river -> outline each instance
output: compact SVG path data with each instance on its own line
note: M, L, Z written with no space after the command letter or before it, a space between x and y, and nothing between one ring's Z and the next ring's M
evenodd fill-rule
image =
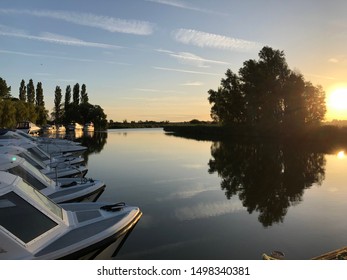
M299 146L274 143L243 143L200 141L178 137L167 134L161 129L125 129L123 130L110 130L106 133L97 133L91 138L83 138L81 142L89 147L87 162L89 170L86 176L103 180L106 184L106 190L98 200L110 202L122 201L141 208L143 216L117 255L115 259L149 259L153 260L188 259L198 260L203 259L260 260L263 253L269 253L275 250L285 253L285 259L308 259L324 253L347 245L347 202L347 158L340 149L328 154Z

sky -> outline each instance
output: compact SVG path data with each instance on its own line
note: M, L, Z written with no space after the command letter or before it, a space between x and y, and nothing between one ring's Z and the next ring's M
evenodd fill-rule
M55 87L60 86L64 95L67 84L72 87L77 83L86 85L89 101L92 105L101 105L109 120L118 121L188 121L193 119L210 120L210 105L208 101L208 89L217 90L228 68L237 73L245 60L258 59L258 53L264 45L284 51L289 69L300 71L306 80L323 87L326 93L328 110L326 119L347 119L347 1L299 0L148 0L63 0L57 1L35 0L1 0L0 5L0 75L11 88L11 96L19 97L19 86L22 79L27 83L32 78L35 85L42 81L46 109L53 110Z

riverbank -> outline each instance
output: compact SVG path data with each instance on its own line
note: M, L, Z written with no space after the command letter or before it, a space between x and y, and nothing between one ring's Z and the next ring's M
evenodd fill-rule
M197 140L214 141L218 141L225 140L253 142L254 141L277 141L293 143L301 143L306 146L307 144L317 146L326 150L330 150L334 147L338 146L347 148L347 127L341 127L329 125L324 125L299 131L277 130L272 129L267 131L256 129L249 129L242 127L233 127L223 126L216 124L177 124L173 125L165 125L163 128L165 132L178 136Z

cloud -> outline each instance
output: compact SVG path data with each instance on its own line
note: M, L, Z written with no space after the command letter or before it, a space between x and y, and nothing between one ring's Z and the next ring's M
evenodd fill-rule
M167 54L172 57L176 58L179 62L179 63L204 68L208 68L209 66L205 64L221 64L228 65L229 63L223 61L213 60L207 59L199 56L192 53L186 52L173 52L168 50L158 49L156 51Z
M200 8L201 7L192 6L182 1L170 0L147 0L145 1L157 3L159 4L166 5L178 8L196 11L205 13L223 15L227 15L226 13L222 13Z
M36 10L24 10L4 9L0 9L0 13L7 14L27 15L32 16L39 17L43 17L60 20L80 25L85 26L93 27L105 30L111 32L116 32L139 35L149 35L153 33L154 28L154 24L144 21L132 20L128 20L105 16L96 15L89 13L81 13L65 11Z
M220 73L203 72L198 71L194 71L182 69L170 68L154 66L153 68L157 70L171 71L176 72L186 73L193 74L201 74L205 75L220 76Z
M0 25L0 36L6 36L26 39L39 41L57 44L73 46L91 47L109 49L118 49L122 47L114 45L92 42L88 41L84 41L76 38L68 37L52 33L42 33L38 36L28 34L27 32L2 25Z
M193 82L187 82L180 85L187 86L200 86L204 85L204 83L197 81Z
M65 60L70 61L74 61L92 63L101 63L112 64L119 65L128 66L131 64L107 60L98 60L86 58L81 58L64 56L50 55L44 54L30 53L14 51L0 49L0 53L2 53L14 55L18 55L30 57L37 57L53 59Z
M257 50L261 48L261 44L256 42L248 41L240 39L224 36L216 34L208 33L191 29L176 29L172 34L175 40L181 43L197 46L203 48L205 47L233 51L237 50L240 51L248 51Z
M328 61L332 63L337 63L340 61L336 58L330 58Z

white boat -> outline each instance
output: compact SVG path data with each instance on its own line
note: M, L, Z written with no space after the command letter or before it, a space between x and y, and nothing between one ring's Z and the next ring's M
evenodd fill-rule
M83 125L80 124L76 122L72 123L71 122L68 126L68 130L71 131L79 130L83 130Z
M100 180L81 178L65 178L54 180L49 178L28 162L23 158L17 155L11 154L0 154L0 171L4 171L20 177L28 184L36 189L57 203L88 201L96 201L105 189L105 183Z
M20 130L28 134L36 134L40 132L41 128L35 124L29 121L22 121L17 123L16 129Z
M22 141L24 142L20 142L16 143L21 147L26 149L35 159L40 160L43 162L47 165L53 165L53 166L60 163L65 163L71 165L79 165L84 164L85 160L83 157L64 154L53 156L50 155L40 148L37 144L29 142L26 142Z
M57 134L62 134L66 132L66 129L64 125L57 125L57 131L56 129Z
M87 167L83 165L71 165L64 162L52 164L45 164L43 161L33 157L26 149L18 146L5 145L7 146L0 146L0 154L13 154L22 157L41 172L50 178L55 180L59 178L67 178L84 177L88 171Z
M57 204L26 183L20 177L4 172L0 172L0 259L7 260L28 260L83 259L109 259L119 249L127 235L134 227L139 220L142 214L138 207L127 206L123 203L110 204L99 202L94 202Z
M43 150L50 155L53 156L69 153L76 155L80 155L87 150L87 147L83 146L72 141L67 140L63 139L57 139L37 137L33 137L20 131L20 130L16 131L5 129L0 129L0 144L9 145L5 143L8 143L14 145L19 145L18 143L22 141L31 142L35 143Z
M46 133L52 134L56 133L56 125L52 124L54 125L46 125L42 127L43 132Z
M95 127L94 129L94 125L93 122L89 122L85 123L83 130L86 131L90 132L94 131Z

